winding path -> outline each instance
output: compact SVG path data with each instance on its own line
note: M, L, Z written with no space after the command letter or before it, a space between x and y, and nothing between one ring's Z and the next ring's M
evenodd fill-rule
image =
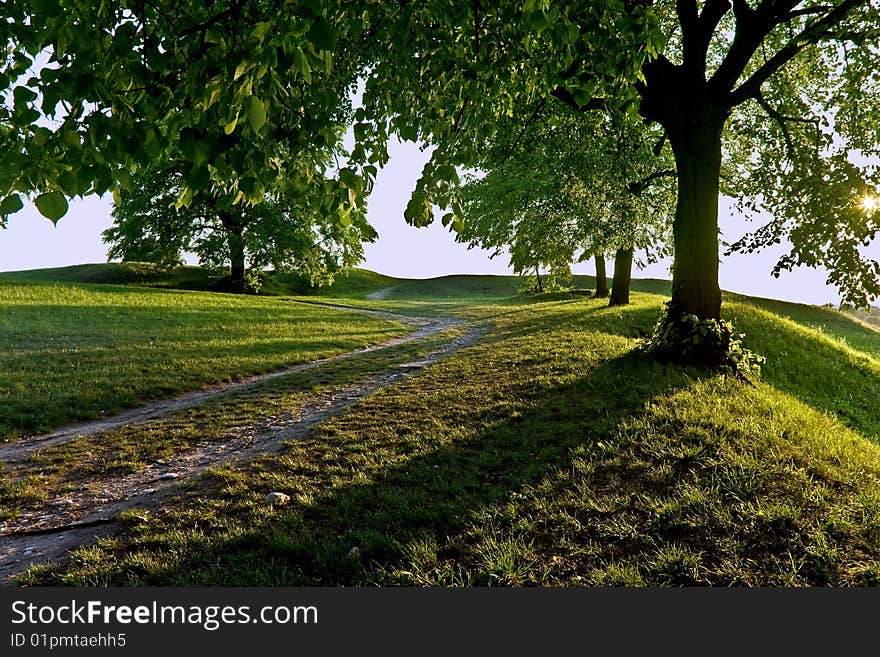
M177 411L198 406L209 400L249 389L264 382L390 347L418 341L459 327L462 331L418 360L394 363L379 373L355 383L312 394L296 411L281 417L261 418L245 433L199 445L167 461L156 463L130 474L89 481L62 500L57 500L40 510L21 514L13 520L0 525L0 583L6 583L33 564L63 560L70 550L117 532L122 525L116 519L121 510L157 508L180 493L181 483L211 467L249 459L281 450L286 442L306 438L314 427L360 400L479 340L487 331L486 325L465 325L462 320L446 317L414 317L375 310L315 302L304 302L378 316L408 324L412 329L409 335L342 354L157 402L102 420L68 427L43 435L0 446L0 457L6 464L24 467L35 453L45 448L126 425L134 425L169 416Z

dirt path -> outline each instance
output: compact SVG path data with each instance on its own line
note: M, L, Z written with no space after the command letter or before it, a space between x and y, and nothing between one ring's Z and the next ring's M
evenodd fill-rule
M393 291L397 289L400 285L399 284L380 289L365 296L365 298L371 300L383 300L387 298Z
M111 418L67 428L0 448L0 457L8 463L25 465L31 455L43 448L124 425L137 424L170 415L176 411L196 406L210 399L244 390L269 380L363 354L418 340L458 327L464 330L417 361L397 362L379 373L356 383L317 393L308 398L296 411L282 417L262 418L249 426L247 431L229 438L202 444L167 461L155 463L129 475L83 482L79 489L37 511L24 513L0 526L0 583L5 583L32 564L64 560L68 551L119 531L121 524L115 519L122 510L157 508L180 494L182 483L211 467L252 458L281 450L286 442L306 438L315 426L369 395L395 383L446 356L477 342L486 332L486 326L463 326L460 320L449 318L416 318L378 311L337 306L349 310L383 316L406 323L415 329L407 336L325 359L149 405Z

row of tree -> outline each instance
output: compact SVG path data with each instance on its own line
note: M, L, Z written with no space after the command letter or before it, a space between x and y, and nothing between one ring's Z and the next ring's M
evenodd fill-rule
M430 223L438 206L453 229L468 231L468 212L503 192L511 198L507 218L492 224L491 212L474 214L507 235L517 262L527 263L541 239L549 244L542 252L589 254L660 244L668 225L664 199L675 190L672 218L673 290L655 345L657 354L714 363L730 360L730 328L720 322L718 196L731 193L745 208L769 212L773 220L733 247L748 250L787 238L794 248L777 266L824 265L849 302L862 303L880 292L880 267L864 250L880 229L876 211L866 217L857 200L877 187L880 144L880 6L876 0L618 0L378 3L367 0L246 0L85 3L74 0L9 0L1 9L0 34L5 50L0 80L7 101L0 110L0 214L6 216L22 208L21 194L32 196L41 212L54 221L65 213L68 197L131 188L132 174L164 161L176 162L182 178L177 207L220 196L234 207L276 200L291 208L303 202L334 225L352 226L379 168L385 164L390 135L435 146L404 214L413 225ZM483 169L487 177L460 184L459 167ZM345 149L342 125L353 125L354 145ZM483 232L464 239L480 243Z
M480 173L467 177L460 191L466 220L457 234L458 242L493 250L495 256L508 249L511 265L517 273L534 275L530 282L539 292L570 279L570 264L593 258L596 265L596 297L610 297L610 305L627 305L635 250L642 250L649 262L668 255L675 194L674 165L662 132L627 114L577 116L562 105L549 110L543 106L529 116L514 116L507 129L497 135L479 163ZM614 252L614 275L610 295L605 274L605 253Z

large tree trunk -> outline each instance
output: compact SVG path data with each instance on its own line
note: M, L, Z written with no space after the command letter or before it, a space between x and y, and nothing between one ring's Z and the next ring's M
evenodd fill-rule
M724 87L705 79L706 34L692 24L684 38L682 64L675 64L661 56L646 62L643 67L644 81L636 84L641 97L640 112L648 121L655 121L664 127L676 160L678 196L673 228L674 256L672 297L665 316L656 328L650 344L650 351L658 357L694 364L737 366L731 350L730 329L720 321L721 295L718 280L718 201L721 160L721 135L731 109L730 94Z
M608 286L604 253L597 252L594 256L596 272L596 288L594 296L596 298L605 298L609 296L609 290Z
M609 306L615 306L628 305L630 301L630 290L633 256L634 250L632 246L628 248L621 248L616 251L611 296L609 302Z
M670 142L674 151L677 169L678 195L673 231L675 255L673 268L672 297L669 314L696 316L699 320L720 319L721 295L718 280L719 263L718 256L718 203L721 157L721 122L706 118L693 117L697 120L687 121L680 135L670 132Z
M664 321L652 340L651 349L657 356L693 364L731 365L730 332L726 325L720 322L721 296L718 279L719 266L718 203L721 156L721 135L726 115L709 99L703 102L694 101L692 105L682 109L665 127L675 156L677 170L678 196L673 232L675 254L673 268L672 295Z

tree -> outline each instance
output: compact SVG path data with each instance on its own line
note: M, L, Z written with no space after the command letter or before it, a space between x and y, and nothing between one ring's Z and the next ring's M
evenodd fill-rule
M107 256L127 260L154 262L166 266L180 264L183 252L196 252L202 264L217 268L230 267L229 287L237 292L246 290L246 264L257 271L271 266L276 271L294 271L314 284L330 282L335 272L358 263L363 257L363 241L374 241L377 233L367 224L363 209L352 212L347 226L328 220L307 197L294 205L270 195L257 205L233 205L230 198L220 190L200 194L188 207L175 208L175 200L185 184L183 177L172 165L150 170L134 177L130 190L122 193L113 211L114 225L104 232L104 240L112 245Z
M785 179L772 180L777 189L810 189L810 198L826 195L819 182L842 155L854 167L853 150L868 158L880 154L880 7L875 0L841 0L829 3L812 0L678 0L674 4L637 0L615 3L553 3L531 0L524 3L460 3L443 12L438 3L428 2L398 10L390 21L409 38L380 51L381 62L373 68L366 95L371 115L380 127L387 124L437 146L408 207L407 218L417 225L431 220L430 203L451 208L445 220L453 224L461 209L456 197L454 164L468 166L479 160L480 148L518 107L537 107L554 99L584 113L629 108L663 129L675 156L678 194L673 232L675 252L672 298L654 346L657 355L712 364L730 364L730 327L720 322L721 296L718 281L718 201L722 163L742 178L755 158L787 163ZM871 277L847 275L853 269L876 275L877 266L852 244L877 233L860 228L843 237L833 231L847 220L839 213L826 219L820 236L832 238L817 260L838 270L833 277L848 298L864 299L872 292ZM784 229L795 244L795 261L810 263L819 226L808 219L809 204L786 217L805 230ZM802 126L817 125L818 149L802 150L791 133ZM835 202L821 201L825 209L844 212L857 202L858 188L848 187ZM858 186L876 184L876 175L859 166ZM799 198L784 201L794 207Z
M149 2L85 3L12 1L5 3L0 32L7 52L0 83L12 100L0 117L0 215L21 209L20 192L37 194L37 207L53 220L64 214L67 196L123 187L131 169L154 159L157 150L191 163L182 204L213 180L237 189L243 199L260 200L267 179L291 196L307 179L286 159L301 160L345 111L353 117L357 144L327 192L326 212L342 220L386 160L388 134L437 145L407 206L406 220L418 225L431 222L435 205L450 208L443 221L454 226L461 213L456 165L473 166L496 131L515 111L557 101L583 112L627 110L663 127L676 159L678 195L674 227L673 293L656 353L705 363L729 363L730 329L720 322L717 213L723 155L745 150L729 146L741 124L761 135L749 148L789 162L791 175L816 182L837 153L849 159L855 149L868 158L880 154L879 9L877 0L706 0L589 2L457 2L425 0L418 3L328 2L277 3L269 0ZM772 132L791 136L793 125L819 117L819 144L804 167L802 148L780 150ZM873 271L874 264L848 240L833 239L821 261L832 266ZM864 276L836 275L849 298L868 297ZM361 73L367 78L362 106L352 113L347 93ZM787 232L811 252L813 230ZM43 51L49 63L28 79L28 70ZM249 147L226 156L228 137ZM860 166L859 180L874 186L875 176ZM56 118L54 129L40 123L43 115Z
M616 250L614 277L610 305L628 304L634 249L645 249L649 261L666 254L674 192L670 155L659 134L623 113L608 117L601 115L576 115L557 105L529 118L515 115L505 130L499 131L478 165L486 175L469 178L461 191L464 218L456 239L472 246L495 249L495 256L505 247L511 251L511 264L518 273L544 267L560 270L571 263L594 257L597 263L597 297L609 297L604 274L604 252Z

